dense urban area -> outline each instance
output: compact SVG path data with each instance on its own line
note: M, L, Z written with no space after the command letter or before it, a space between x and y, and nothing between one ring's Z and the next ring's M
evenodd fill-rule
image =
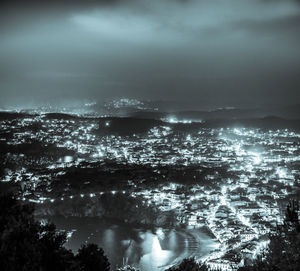
M244 263L245 259L254 259L268 244L268 234L282 224L287 204L291 198L300 200L300 133L292 129L268 129L237 126L227 127L205 127L202 120L177 119L173 116L160 119L142 119L84 116L50 113L15 113L3 112L0 123L1 181L17 183L22 188L17 197L21 200L36 203L36 216L40 219L48 219L58 215L66 217L96 217L113 219L135 225L149 225L155 228L159 236L161 228L181 228L204 231L215 240L215 246L208 254L198 257L196 250L189 251L189 255L206 263L211 270L235 270ZM74 227L68 234L69 239L77 231Z

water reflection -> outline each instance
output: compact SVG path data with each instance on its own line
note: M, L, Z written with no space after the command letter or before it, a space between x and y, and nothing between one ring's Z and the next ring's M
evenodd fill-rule
M169 237L169 247L176 247L177 241L177 236L174 231L171 231Z
M152 237L152 243L151 252L147 254L144 255L141 259L140 264L139 262L141 269L147 271L158 270L159 268L164 266L168 264L171 260L173 255L172 251L166 250L162 250L159 240L158 236L154 235L150 237Z
M103 248L111 263L112 271L116 267L125 264L130 264L145 271L152 271L165 270L165 267L185 257L196 255L205 255L210 251L202 251L203 247L208 247L214 242L206 235L199 230L191 232L183 230L165 229L148 230L144 229L135 229L127 225L116 225L98 220L86 219L84 218L70 219L59 218L54 221L60 228L68 230L77 229L68 242L67 247L75 251L79 248L80 244L87 242L92 242L97 244Z
M106 248L109 250L113 250L114 249L116 245L115 242L116 238L115 234L115 230L111 229L108 229L103 232L103 241L98 243L106 244Z

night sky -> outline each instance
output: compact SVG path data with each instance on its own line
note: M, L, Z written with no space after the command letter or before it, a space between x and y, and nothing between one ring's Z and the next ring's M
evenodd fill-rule
M128 97L144 99L186 101L201 105L240 106L251 106L259 104L280 104L299 103L300 96L300 1L290 0L168 0L94 1L79 0L45 1L21 1L7 0L0 3L0 106L38 104L46 101L90 99L100 101L106 98L117 97Z

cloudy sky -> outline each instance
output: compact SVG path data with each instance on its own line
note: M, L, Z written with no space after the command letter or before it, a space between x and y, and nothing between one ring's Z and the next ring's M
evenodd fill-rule
M7 0L0 3L0 105L8 105L37 104L45 101L86 99L97 100L113 97L132 97L144 99L188 101L202 105L219 105L217 106L293 103L300 103L300 1L292 0L123 0L81 0L27 1Z

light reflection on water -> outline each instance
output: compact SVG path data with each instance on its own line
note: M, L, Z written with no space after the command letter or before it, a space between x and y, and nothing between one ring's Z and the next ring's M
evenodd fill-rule
M57 218L53 221L57 224L58 228L67 230L76 229L66 246L75 251L79 248L81 244L90 242L95 243L104 249L105 253L108 257L113 271L116 266L121 266L124 262L138 267L144 271L150 271L165 270L167 266L178 260L192 255L203 256L209 253L209 249L202 248L209 248L214 241L205 234L200 231L195 231L198 237L194 238L188 231L183 230L165 229L152 230L148 229L135 229L127 225L115 225L98 220L94 220L81 218L75 219L69 219Z
M172 251L168 250L163 250L161 247L160 242L157 236L153 235L151 238L152 244L150 253L143 255L140 261L140 266L143 270L148 271L156 270L160 267L162 267L168 264L172 258L174 254Z

